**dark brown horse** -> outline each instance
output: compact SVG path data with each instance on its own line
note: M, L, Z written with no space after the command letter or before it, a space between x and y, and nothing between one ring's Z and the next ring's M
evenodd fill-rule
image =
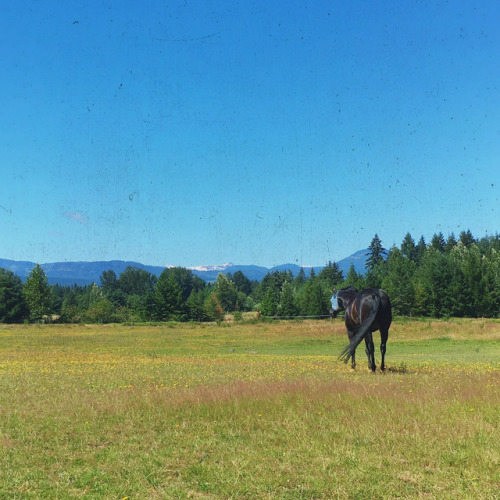
M387 294L382 289L369 288L359 292L351 286L339 290L337 295L339 307L345 310L345 323L350 343L342 352L340 358L347 363L352 357L352 368L356 367L355 356L356 348L364 338L369 367L374 373L376 368L372 333L379 329L381 336L381 370L385 371L385 361L386 345L392 318L391 303Z

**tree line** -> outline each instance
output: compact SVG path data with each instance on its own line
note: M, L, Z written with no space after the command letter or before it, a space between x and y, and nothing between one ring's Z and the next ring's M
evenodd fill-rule
M172 321L221 321L226 313L232 313L235 319L240 319L244 311L259 311L260 316L289 318L300 317L324 317L329 313L332 289L352 285L359 289L372 287L382 288L390 295L395 315L442 317L498 317L500 309L500 235L475 239L469 231L463 231L457 240L452 233L446 240L442 234L435 234L427 244L422 236L417 243L408 232L400 246L386 250L376 234L366 253L366 274L359 274L352 265L345 277L335 262L329 262L317 275L312 268L307 275L303 268L295 278L290 271L275 271L266 275L261 282L250 280L241 272L219 274L215 283L207 283L187 269L179 267L165 269L158 277L142 269L129 267L118 276L113 270L103 272L99 283L86 286L49 285L43 268L37 264L24 282L10 270L0 269L0 323L55 321L72 323L85 322L90 323Z
M463 231L457 240L452 233L446 240L442 234L435 234L428 245L422 237L416 244L408 232L400 246L391 248L386 259L376 259L368 268L366 275L361 281L363 286L374 286L383 288L391 299L395 314L409 316L452 317L498 317L500 312L500 235L475 239L470 231ZM351 280L355 282L357 278L348 276Z

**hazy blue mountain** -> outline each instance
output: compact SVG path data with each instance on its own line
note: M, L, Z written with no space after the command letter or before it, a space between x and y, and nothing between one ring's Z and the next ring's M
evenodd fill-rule
M366 270L366 260L369 253L369 249L364 249L358 251L351 255L337 262L337 264L342 272L343 270L344 278L347 274L351 265L353 265L357 273L361 274L365 274Z
M49 283L53 284L57 283L61 285L83 285L95 283L100 283L100 277L103 271L114 270L118 277L128 266L147 270L153 274L159 275L165 267L144 265L140 263L127 261L113 260L115 261L77 262L65 262L47 263L41 264L47 276ZM36 263L30 262L22 262L0 259L0 267L10 270L25 280Z
M80 262L61 262L41 264L47 276L49 283L64 285L85 285L95 283L100 283L100 276L105 271L114 270L118 277L129 266L145 270L157 276L167 267L145 265L137 262L114 260L112 261ZM202 266L191 268L193 273L208 282L214 282L220 272L225 274L240 271L251 280L260 281L269 272L290 270L295 277L300 271L300 266L293 264L284 264L269 268L253 265L236 265L229 263L216 266ZM343 272L345 277L352 263L358 273L365 273L366 249L357 252L337 262L338 266ZM0 268L8 269L17 275L24 281L36 264L32 262L0 259ZM314 266L315 274L319 273L324 266ZM304 267L304 271L309 277L311 267Z

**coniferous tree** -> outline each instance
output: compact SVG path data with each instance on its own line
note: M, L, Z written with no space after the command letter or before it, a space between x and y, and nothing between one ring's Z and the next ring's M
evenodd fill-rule
M214 287L215 292L224 312L230 312L234 311L238 300L238 295L237 290L233 282L229 280L227 276L222 273L219 273Z
M301 267L298 274L293 281L293 286L297 289L304 285L305 284L307 280L304 269Z
M366 267L367 271L372 271L380 264L384 262L384 259L387 254L387 249L383 248L382 243L378 235L376 233L369 247L369 253L367 254Z
M416 261L417 265L419 265L421 261L426 250L426 243L424 238L422 234L419 240L416 247Z
M481 278L481 286L483 291L482 295L481 308L477 315L483 317L498 317L500 314L500 252L493 245L486 251L483 263L483 270Z
M278 315L286 317L293 317L297 315L297 308L295 304L292 285L289 281L284 282L282 287L280 301L278 309Z
M263 316L274 316L277 314L279 302L279 295L277 291L274 287L268 287L268 288L260 304L260 311Z
M452 260L444 253L435 248L431 247L426 253L417 273L419 289L421 289L423 295L418 299L423 301L419 306L425 316L442 317L450 315L450 311L457 310L458 296L452 292L452 284L457 282L458 271L457 267L452 265Z
M336 286L343 282L343 274L339 267L337 263L329 261L327 265L318 273L318 279L325 284L326 289L331 289Z
M394 246L389 253L387 260L387 274L382 283L382 287L387 293L391 299L393 310L395 314L409 316L413 314L413 310L415 295L413 283L413 277L415 272L416 266L415 262Z
M448 237L445 244L444 249L445 252L450 253L455 246L456 246L457 242L455 238L454 233L451 233Z
M161 321L170 321L172 320L179 321L187 319L187 315L182 298L182 290L181 286L173 274L168 272L170 270L166 270L161 273L156 284L154 294L154 319Z
M11 271L0 268L0 323L14 323L22 321L26 314L26 306L23 294L23 288L21 279Z
M241 270L236 271L232 277L232 280L238 292L241 292L248 296L252 293L254 285L244 274Z
M413 239L409 233L407 233L401 245L401 252L403 256L407 258L411 261L416 262L417 260L417 248Z
M467 248L469 248L476 242L470 230L469 230L461 232L459 238L459 242L460 242Z
M199 291L204 289L205 283L188 269L179 267L164 270L156 281L154 288L153 311L153 318L160 321L187 321L189 317L189 311L187 302L193 290Z
M364 276L356 271L354 264L350 265L346 278L342 285L342 287L352 286L360 292L365 286L365 280Z
M197 291L193 289L187 301L187 307L190 321L191 320L200 322L206 319L206 314L204 305L205 301L205 294L201 291Z
M327 314L330 307L329 298L331 297L326 295L322 288L320 281L317 278L308 280L304 286L303 293L298 296L298 305L300 313L305 316L322 316Z
M259 285L256 289L253 294L254 299L258 302L262 301L268 289L272 287L274 295L279 298L281 291L282 286L285 281L292 282L292 276L291 272L287 271L279 271L277 270L271 273L267 273Z
M48 315L50 313L51 301L51 292L46 275L42 267L37 263L27 278L23 288L23 293L29 312L29 317L31 321L41 321L43 317Z
M445 240L443 235L442 232L433 235L432 239L431 240L430 247L440 252L443 252L445 247Z

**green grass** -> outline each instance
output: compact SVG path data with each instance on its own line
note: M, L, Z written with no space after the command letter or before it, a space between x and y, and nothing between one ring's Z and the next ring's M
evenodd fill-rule
M369 374L362 345L358 351L358 371L353 371L336 358L347 340L342 321L292 322L223 325L101 326L0 326L0 498L116 498L200 498L323 499L338 498L496 498L500 483L500 364L500 321L490 320L413 321L396 319L390 332L386 373Z

